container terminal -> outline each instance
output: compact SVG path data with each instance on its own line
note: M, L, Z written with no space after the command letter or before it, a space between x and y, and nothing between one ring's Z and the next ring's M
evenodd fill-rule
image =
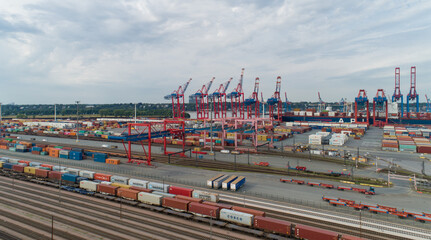
M47 239L54 235L66 239L177 239L182 237L190 239L373 239L431 239L431 177L431 142L431 113L428 97L425 111L420 108L419 95L416 90L416 68L412 66L409 92L404 100L400 87L400 69L395 67L395 90L391 97L381 88L371 100L363 88L351 103L345 97L335 106L328 106L318 93L318 103L314 108L292 109L286 91L283 98L280 75L274 79L275 91L265 100L259 90L260 78L255 77L253 91L247 99L243 91L244 68L236 82L231 78L213 89L217 82L214 77L189 95L189 102L194 103L196 111L191 118L186 118L185 102L186 92L193 84L192 78L166 96L172 111L172 118L80 118L65 120L1 119L0 162L3 228L0 232L6 239L38 238Z

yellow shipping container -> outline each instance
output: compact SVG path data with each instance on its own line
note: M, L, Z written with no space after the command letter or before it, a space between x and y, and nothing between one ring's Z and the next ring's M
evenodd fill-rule
M0 162L0 168L2 168L3 162Z
M201 151L201 148L197 147L196 148L195 146L194 151Z
M118 183L111 183L112 186L118 187L125 188L129 189L131 186L129 185Z
M32 167L24 167L24 173L26 173L30 174L35 175L35 172L36 168Z

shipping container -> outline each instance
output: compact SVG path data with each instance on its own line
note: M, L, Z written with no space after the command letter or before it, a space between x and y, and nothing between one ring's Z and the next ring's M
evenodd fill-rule
M2 167L3 169L7 169L12 170L13 166L17 164L9 163L4 163Z
M43 167L48 168L51 170L52 170L54 166L49 164L42 164L39 166Z
M36 168L34 167L25 167L24 169L24 173L31 174L31 175L35 175L36 173Z
M36 169L35 171L35 175L38 177L46 178L48 177L48 173L50 172L49 170L41 169Z
M14 172L18 172L23 173L24 171L24 167L26 166L20 165L14 165L13 164L12 169Z
M148 188L148 181L136 179L129 179L129 183L128 184L132 186L140 187L144 188Z
M174 198L177 196L173 194L172 194L159 191L154 191L151 193L158 195L160 195L164 197L169 197Z
M227 209L221 209L220 212L220 220L224 220L230 222L236 223L237 224L246 226L251 227L253 223L253 218L255 217L251 214L245 213Z
M134 186L130 186L130 188L128 189L135 190L136 190L140 192L145 192L150 193L154 191L146 188Z
M95 180L107 181L111 181L111 175L107 174L97 173L96 172L93 176Z
M219 200L219 195L215 193L212 193L204 191L198 190L194 190L192 194L193 199L194 198L198 198L207 201L218 202Z
M169 189L169 193L171 194L180 195L188 197L192 197L192 195L193 189L186 188L173 186L170 186Z
M164 197L162 201L162 205L165 207L171 208L171 209L179 211L183 211L187 212L188 210L188 204L190 203L189 201L173 198L168 197Z
M289 235L290 237L291 231L291 223L286 221L272 218L258 216L254 216L254 227L259 229L266 230L264 231L275 233Z
M240 188L245 184L246 178L242 176L239 177L231 183L230 188L232 191L236 191Z
M231 210L233 206L233 205L219 203L207 201L205 201L201 203L205 204L218 207L221 209L227 209Z
M246 208L238 206L234 206L233 205L232 210L246 213L251 214L255 216L259 216L263 217L265 216L265 212L257 210Z
M83 170L80 170L79 172L79 176L88 178L89 179L94 179L94 176L95 172Z
M213 181L213 187L214 189L218 189L222 187L222 183L227 179L229 178L229 175L225 175Z
M118 183L128 185L129 178L115 175L113 175L112 177L111 175L111 180L109 180L113 183Z
M190 202L189 205L189 212L191 212L199 216L207 217L211 217L216 219L220 218L219 217L220 208L215 206L208 205L195 202Z
M50 171L48 174L48 178L52 180L61 180L62 174L61 172L55 171Z
M63 173L61 176L62 181L65 181L71 183L77 183L77 180L79 176L77 175L75 175L67 173Z
M295 237L303 239L309 239L330 240L337 240L338 238L338 233L322 229L304 225L298 224L295 227Z
M138 199L140 202L152 205L160 206L162 204L162 200L163 196L150 193L143 192L139 192L138 195Z
M90 191L96 192L97 190L97 186L100 184L92 181L89 181L85 180L80 182L80 188Z
M80 176L79 172L81 171L78 169L71 168L67 168L66 171L70 174L76 175Z
M132 200L138 200L138 197L139 191L135 190L133 190L125 188L118 188L117 191L117 196L127 199Z
M97 188L97 192L99 192L103 194L113 195L116 196L118 187L105 184L98 184Z
M181 195L176 195L175 198L185 200L190 202L194 202L201 203L204 201L202 199L189 197Z
M118 187L125 188L129 189L131 186L129 185L118 183L110 182L110 185Z
M169 192L169 187L171 187L167 184L153 182L149 182L148 185L148 189L150 189L156 191L161 191L167 193Z

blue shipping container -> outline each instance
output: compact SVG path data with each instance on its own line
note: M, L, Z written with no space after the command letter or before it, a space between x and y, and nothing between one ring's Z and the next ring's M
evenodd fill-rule
M4 163L3 166L4 169L12 169L13 165L14 165L16 164L8 163Z
M62 180L63 180L75 183L77 182L77 179L79 176L72 174L67 173L63 173L62 176Z
M95 158L94 157L94 162L99 162L106 163L106 160L105 159Z
M67 159L70 157L68 155L64 154L60 154L59 157L62 158Z

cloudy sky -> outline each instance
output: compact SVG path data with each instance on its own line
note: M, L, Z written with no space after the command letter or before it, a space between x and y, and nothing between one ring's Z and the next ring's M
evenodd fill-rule
M190 95L213 77L215 81L211 92L230 77L234 78L230 90L237 84L241 69L245 67L244 88L246 97L251 94L255 77L259 77L264 98L268 98L273 93L277 76L282 76L282 91L287 93L291 101L317 101L318 90L325 101L338 101L343 97L352 100L361 88L366 89L369 96L374 96L378 88L383 88L390 96L394 91L394 67L401 67L401 85L404 96L409 91L410 67L417 66L417 85L419 94L431 94L431 1L396 0L350 1L293 0L289 1L221 1L199 0L193 1L75 0L71 1L18 0L0 2L0 102L25 104L38 103L72 103L76 100L86 103L144 102L166 102L163 97L191 78L193 79L185 95Z

